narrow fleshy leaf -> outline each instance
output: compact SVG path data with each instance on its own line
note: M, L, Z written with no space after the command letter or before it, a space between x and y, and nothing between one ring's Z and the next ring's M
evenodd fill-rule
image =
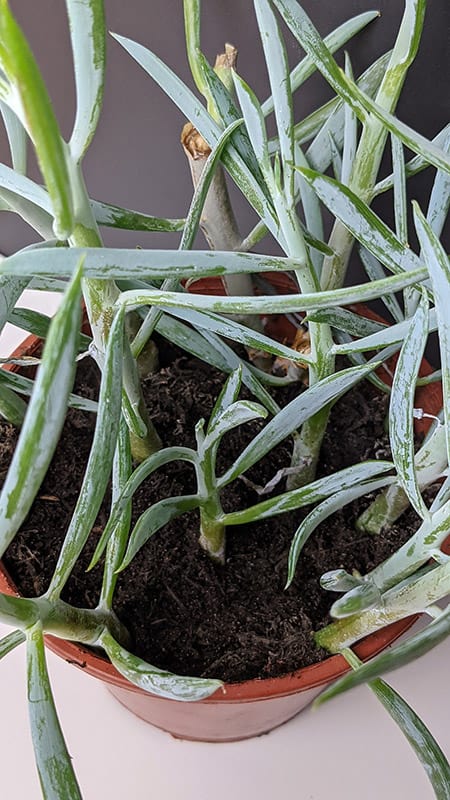
M111 610L117 578L117 572L126 550L131 521L131 501L124 505L123 513L118 518L111 536L108 541L99 606ZM132 472L132 461L129 431L124 419L121 419L113 465L112 486L112 506L117 502Z
M286 47L279 28L278 23L269 0L253 0L261 38L274 106L274 110L283 171L284 190L289 204L294 204L294 177L293 168L294 162L293 107L290 80L289 66L287 56ZM264 113L260 106L262 118L264 119Z
M46 249L42 247L31 250L26 249L4 259L0 266L0 273L7 274L58 277L70 277L83 254L84 258L84 275L88 278L115 279L162 279L168 277L183 279L219 276L233 274L296 269L297 263L293 259L271 256L233 252L207 251L123 249L117 248L52 248Z
M19 94L29 132L34 144L40 168L50 195L55 219L55 233L59 239L67 239L73 228L73 216L71 192L65 154L64 145L46 88L33 55L25 38L10 10L6 0L2 0L0 19L0 61L9 80Z
M31 732L37 767L44 800L59 800L63 797L67 800L82 800L80 791L57 715L47 670L42 629L39 623L27 633L27 684L28 704Z
M334 53L344 45L359 32L371 22L380 16L379 11L373 10L356 16L348 20L337 28L324 39L324 43L330 53ZM293 70L290 77L291 87L292 93L302 85L317 69L316 59L308 54ZM263 112L265 116L271 113L274 109L274 100L271 95L263 104Z
M357 118L353 110L346 103L344 111L344 136L342 156L342 168L340 176L340 180L344 185L348 185L349 183L357 148ZM348 53L346 53L345 60L345 73L350 80L354 80L351 62Z
M392 455L400 483L414 509L423 520L429 513L421 495L415 461L415 445L413 413L416 383L428 336L428 301L424 293L410 325L399 356L394 375L391 391L389 419L389 432Z
M13 167L18 173L25 174L27 166L27 137L25 129L15 113L6 103L0 100L0 112L3 118L8 138Z
M450 610L448 607L438 619L434 620L424 628L403 642L371 659L368 663L362 666L355 672L347 674L324 691L316 702L320 704L349 689L378 677L383 674L393 671L421 657L443 641L450 635ZM320 645L320 632L315 636Z
M6 656L10 652L14 649L21 644L25 642L27 636L20 630L15 630L8 634L0 640L0 659Z
M377 367L377 362L363 367L353 367L337 373L318 382L285 406L263 429L244 450L236 460L234 464L222 477L219 482L219 486L225 486L247 470L277 445L295 431L300 428L304 421L331 402Z
M411 250L396 237L385 223L362 201L348 188L330 178L309 170L301 169L302 173L315 189L320 198L325 204L341 221L358 241L387 267L394 273L417 269L420 265L420 260Z
M396 236L402 242L408 244L407 204L405 163L403 146L396 136L391 136L392 157L394 182L394 208Z
M110 516L97 545L90 564L89 569L95 566L104 551L111 535L125 513L126 509L134 494L145 479L162 466L177 460L195 463L196 457L195 451L189 448L179 447L172 447L163 449L150 456L137 467L127 479L121 490L120 494L115 500L112 507Z
M222 131L192 93L174 73L150 51L137 43L113 33L114 38L120 43L146 72L155 80L189 120L194 121L197 129L212 149L216 143ZM223 155L223 163L248 200L275 236L278 232L274 213L257 181L241 157L233 148L229 146Z
M361 578L349 574L343 569L338 569L325 572L320 579L320 587L328 591L339 592L347 592L361 584Z
M66 582L86 542L104 498L111 471L120 422L121 413L124 324L123 314L118 313L112 323L107 343L98 403L98 410L95 430L89 458L82 485L79 491L77 503L62 546L49 589L52 598L58 597Z
M427 212L427 220L435 234L439 237L443 229L449 213L450 207L450 174L438 170L435 177L429 201ZM450 128L445 133L442 142L442 148L446 153L450 153Z
M105 65L105 24L103 0L65 0L69 22L74 67L76 91L76 116L73 130L69 145L72 156L77 163L81 160L91 141L96 129L102 105Z
M27 407L26 403L21 398L5 385L0 383L0 415L10 423L19 428L22 426L25 418Z
M147 231L170 232L178 232L183 230L185 221L184 219L167 219L155 217L132 210L94 200L90 202L97 224L103 226L117 228L126 230Z
M301 553L304 546L316 528L327 518L354 500L369 493L384 487L391 481L388 477L371 481L347 489L326 499L319 505L314 508L303 521L295 533L291 544L288 561L288 575L286 587L290 586L294 578L297 564Z
M346 288L307 294L297 294L250 297L198 295L154 290L138 290L124 291L116 303L132 308L141 306L154 305L166 308L191 308L206 312L233 314L295 313L367 301L405 288L427 278L429 274L424 266L413 270L389 277L379 281Z
M343 469L331 475L321 478L306 486L280 494L241 511L230 512L226 517L226 525L238 525L264 519L316 503L337 492L344 491L373 478L378 475L390 471L393 467L392 462L381 461L369 461Z
M109 633L104 632L99 643L104 649L116 669L133 684L150 693L158 696L180 701L198 701L206 698L222 687L222 682L213 679L193 678L175 675L152 666L130 653L118 644Z
M421 156L416 155L405 164L405 172L407 178L412 177L417 174L426 169L430 166L429 162ZM373 192L373 197L392 189L394 184L394 175L390 174L375 185ZM448 149L446 144L447 138L450 132L450 124L448 124L431 140L434 145L441 147L447 152Z
M81 265L78 269L63 298L62 303L52 322L42 356L42 363L35 382L35 390L30 401L20 437L0 497L0 554L2 555L27 515L51 460L64 422L68 399L75 375L75 358L78 348L78 340L81 318Z
M32 396L34 388L34 381L19 374L8 371L0 370L0 383L10 388L14 391L22 395L28 396ZM69 406L85 411L96 413L98 406L97 402L74 394L70 393L68 397L68 402Z
M36 623L39 618L39 612L36 600L29 599L0 593L0 620L5 624L20 628L25 630Z
M219 439L226 433L238 426L252 420L260 418L265 419L268 413L266 409L261 405L257 403L249 401L238 401L229 405L212 424L209 425L207 435L205 439L205 446L211 446L213 442Z
M13 309L21 294L27 287L29 282L29 278L17 277L13 277L1 274L0 279L0 332L8 320Z
M12 324L18 327L43 339L47 337L52 318L40 312L30 309L20 307L16 307L8 316L8 321ZM90 337L80 332L79 343L81 352L88 350L92 340ZM0 287L2 279L0 277Z
M164 525L179 516L200 506L200 499L198 495L186 495L188 496L171 497L163 499L153 505L142 514L137 521L130 535L127 549L124 558L119 568L121 572L130 564L137 552L145 545L149 538L159 531Z
M387 327L387 325L375 321L343 308L336 308L332 309L325 309L318 311L312 312L307 315L307 321L327 324L339 330L344 331L356 337L365 337L379 332Z
M370 581L363 582L347 591L343 597L334 602L330 610L330 615L334 618L338 619L347 617L374 607L380 603L381 597L381 593L377 586Z
M417 203L413 203L415 224L417 233L422 250L423 257L428 268L432 284L438 325L442 372L443 394L444 399L443 404L445 423L447 434L447 453L450 460L450 322L448 312L450 305L450 263L445 251L431 227L424 217Z
M371 281L383 279L386 274L384 269L378 260L367 250L363 247L359 247L359 252L361 261L366 272ZM401 322L405 316L395 296L393 295L386 295L381 298L382 301L396 322Z
M237 74L233 72L233 78L237 96L242 112L250 141L265 180L268 187L272 187L274 179L271 166L268 147L268 139L266 130L265 121L258 99L246 82Z
M229 406L237 401L242 383L242 368L238 368L232 372L226 381L217 399L209 419L208 430L209 430Z
M397 343L403 342L408 333L411 329L411 318L400 322L394 325L388 326L376 332L354 341L337 345L333 348L335 353L346 354L352 352L361 352L375 350ZM429 332L437 330L437 322L435 309L432 309L430 313L426 318L427 327Z

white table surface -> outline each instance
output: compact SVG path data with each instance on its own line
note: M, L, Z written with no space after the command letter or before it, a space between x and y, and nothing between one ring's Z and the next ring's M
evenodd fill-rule
M423 770L401 733L366 687L361 687L315 711L308 709L279 729L259 738L231 744L205 744L179 741L139 720L118 704L100 683L49 653L48 664L60 719L85 800L155 800L276 800L284 796L292 800L432 800L434 796ZM21 646L0 663L1 699L0 752L1 763L0 794L1 799L41 800L28 726L25 686L25 653ZM389 681L419 713L433 732L446 753L450 755L450 726L448 690L450 638L423 658L389 675ZM23 303L52 313L56 304L55 297L28 293ZM17 341L17 332L10 328L0 340L0 355L6 355ZM0 636L8 630L0 624Z

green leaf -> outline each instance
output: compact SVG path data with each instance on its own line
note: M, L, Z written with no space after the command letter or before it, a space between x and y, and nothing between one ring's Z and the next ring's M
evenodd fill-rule
M222 415L228 407L237 401L242 383L242 368L240 367L233 371L232 371L225 383L218 397L211 413L208 425L208 431Z
M246 509L226 514L225 525L239 525L264 519L321 501L339 491L343 491L385 472L390 471L393 467L392 462L382 461L369 461L346 468L328 476L319 479L301 488L289 491L263 501Z
M19 94L28 130L34 144L40 168L51 198L55 222L55 233L57 237L64 240L70 236L73 226L73 215L71 191L65 155L64 145L46 88L33 55L23 34L10 11L7 0L2 0L0 18L0 61L9 80Z
M265 182L270 189L273 185L274 178L270 161L268 146L268 141L264 117L257 97L248 85L237 73L233 72L234 85L248 134L252 147L260 166Z
M0 332L4 328L17 301L22 293L27 287L29 282L29 278L20 278L1 275L0 278Z
M185 221L184 219L165 219L152 216L99 201L91 200L90 204L98 225L128 230L145 231L172 232L178 232L183 230Z
M22 426L25 418L27 407L26 403L8 387L0 383L0 415L10 423L19 428Z
M87 540L104 497L110 476L121 417L122 381L124 330L124 316L120 312L113 320L108 337L99 395L96 425L89 458L76 506L63 543L48 592L51 599L58 598Z
M306 319L307 322L325 323L339 330L344 331L355 337L365 337L381 331L389 326L375 321L343 308L335 308L333 309L325 309L309 313Z
M195 464L196 454L193 449L181 447L169 447L161 450L150 456L137 467L127 479L119 495L115 500L112 507L110 516L98 543L90 564L89 569L96 565L104 550L110 538L126 511L128 505L134 494L145 479L162 466L177 460L186 461Z
M427 160L421 156L416 156L406 163L405 168L406 178L412 177L430 166ZM373 192L374 197L393 188L394 182L394 177L392 173L375 185ZM441 146L446 152L447 150L446 139L450 132L450 124L448 124L431 140L434 145Z
M188 677L175 675L152 666L128 652L117 643L110 634L105 631L102 635L99 643L105 650L115 668L129 681L140 688L154 695L180 701L198 701L206 698L222 687L222 683L218 680Z
M343 343L334 346L333 351L337 354L343 354L376 350L394 344L403 342L405 338L411 330L411 318L400 322L394 325L388 326L377 332L368 335L358 340ZM437 324L435 311L433 308L426 320L428 331L431 332L437 330Z
M357 119L352 109L347 105L345 105L344 112L344 132L342 158L342 167L340 177L341 182L345 185L349 184L354 161L357 149ZM349 55L346 52L345 59L345 73L353 81L353 73Z
M396 136L391 136L392 157L394 182L394 208L396 236L402 242L408 244L407 200L406 187L406 177L404 153L403 145Z
M439 334L439 342L441 358L443 391L443 404L445 423L447 434L447 454L450 460L450 322L448 312L450 301L450 263L447 255L430 225L424 217L417 203L413 203L415 225L423 256L428 268L433 289Z
M223 410L219 417L208 426L208 431L204 444L205 448L209 447L226 433L238 426L254 419L265 419L268 414L267 408L257 403L249 401L238 401L233 403Z
M0 266L0 272L18 275L59 277L70 277L77 265L81 256L85 257L83 269L85 278L113 279L160 279L168 277L183 279L217 276L233 274L295 269L297 265L295 260L286 258L234 252L207 251L123 249L117 248L42 248L30 250L26 249L4 259Z
M284 189L288 203L294 204L294 178L293 165L295 161L294 154L294 137L293 132L294 124L292 99L289 68L285 43L282 38L276 18L269 0L255 0L254 5L268 73L273 102L283 169ZM262 118L264 119L264 115L260 106Z
M63 796L65 800L82 800L80 790L73 769L71 759L66 746L57 715L47 670L42 629L38 623L27 633L27 683L28 703L31 731L37 767L44 800L60 800Z
M0 100L0 112L3 118L8 138L9 145L11 153L13 167L18 173L25 174L27 165L27 141L26 132L21 122L13 110L4 102Z
M195 96L179 78L149 50L129 39L113 34L114 38L122 45L137 62L163 89L187 118L195 123L196 128L212 149L223 131L200 104ZM278 233L277 224L274 213L257 181L239 154L230 146L223 153L223 163L238 186L274 235Z
M11 632L4 637L0 641L0 659L6 656L10 652L14 649L21 644L25 642L26 638L25 634L20 630L16 630Z
M25 630L36 623L39 618L38 601L0 593L0 620L5 624L19 627Z
M0 383L25 396L32 396L35 383L33 380L26 378L17 373L9 372L11 371L0 370ZM69 406L85 411L96 413L98 408L98 402L70 393L68 397L68 402Z
M214 313L239 314L295 313L343 305L377 299L385 294L390 294L428 278L428 273L425 267L418 268L374 282L351 287L308 294L294 294L251 297L238 296L213 296L160 291L156 289L124 291L117 301L118 305L124 305L130 308L151 305L167 308L190 308Z
M105 67L105 24L103 0L65 0L69 22L75 76L76 94L76 116L73 130L69 145L74 162L80 162L91 141L96 129L102 105Z
M16 307L8 316L8 321L12 324L43 339L47 337L49 328L51 323L51 317L36 311L29 309L20 307ZM90 337L80 332L80 352L88 350L92 340ZM0 285L2 280L0 277Z
M362 666L355 672L347 674L324 691L315 703L320 704L356 686L376 678L383 674L396 670L421 657L443 641L450 633L450 608L447 608L440 617L434 620L424 628L403 642L376 656L366 664ZM317 643L321 644L321 631L316 634Z
M427 213L427 219L432 229L438 237L440 235L447 219L450 207L450 178L449 174L438 170L436 174L431 193ZM450 128L445 133L442 143L442 149L449 154L450 150Z
M385 277L385 273L384 269L378 260L367 250L363 246L358 249L361 261L366 272L371 281L382 279ZM382 301L396 322L400 322L404 320L405 316L394 294L381 297Z
M273 354L278 357L301 363L312 364L313 360L310 354L300 353L285 345L280 344L267 336L251 329L231 319L227 319L216 314L201 312L190 309L181 309L169 308L168 313L172 316L181 319L205 331L210 331L245 345L247 347Z
M288 561L288 576L286 586L287 589L294 579L296 567L302 550L309 538L318 526L327 518L354 500L360 497L382 488L393 480L387 477L378 480L368 481L362 484L356 485L329 497L311 511L303 521L295 533L291 544Z
M362 367L354 367L341 371L318 382L302 393L283 408L278 413L250 443L221 478L218 483L221 488L226 485L246 471L277 445L299 428L308 419L321 409L325 407L378 366L378 362Z
M64 421L69 393L73 383L81 317L81 263L63 298L62 303L52 322L44 349L41 365L35 383L35 389L31 398L22 431L0 497L0 554L3 554L27 515L52 458Z
M165 498L157 502L140 515L131 533L126 552L122 562L119 567L119 571L124 570L131 562L139 550L145 545L148 540L166 524L177 517L200 506L200 499L198 495L188 495L183 496Z
M131 521L132 509L130 501L124 507L123 511L117 521L108 542L104 568L103 579L99 607L111 610L117 578L117 572L126 550ZM122 417L114 456L112 482L112 506L117 502L132 472L132 461L129 431L125 421Z
M346 591L345 595L334 602L330 610L330 615L334 618L340 619L359 613L379 605L381 598L381 592L374 583L367 581L361 583Z
M360 31L381 14L377 11L369 11L356 16L348 20L337 28L324 39L324 43L330 53L334 53L344 45ZM292 70L290 78L291 88L292 93L302 85L317 69L317 63L315 58L308 55ZM262 107L265 117L274 110L274 100L271 95L264 103Z
M300 169L305 178L315 189L319 197L325 204L340 220L358 241L388 268L395 273L417 269L421 263L418 257L403 243L396 237L385 223L353 192L348 188L330 178L310 170Z
M410 325L396 365L391 391L389 418L389 432L392 455L400 483L416 513L423 519L428 516L428 510L421 495L415 461L415 450L413 414L416 384L428 336L428 315L429 305L424 292L420 303Z

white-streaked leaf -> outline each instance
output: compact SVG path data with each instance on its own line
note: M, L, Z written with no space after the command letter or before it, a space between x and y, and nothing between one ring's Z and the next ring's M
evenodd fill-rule
M201 501L199 495L187 495L183 496L165 498L154 504L144 512L138 519L131 533L125 555L119 569L121 572L129 565L136 554L146 543L149 539L166 524L177 517L183 514L199 507Z
M170 232L178 232L183 230L185 221L184 219L166 219L152 216L128 209L94 200L90 200L90 204L98 225L128 230L145 231Z
M245 81L237 74L233 71L233 78L237 96L241 109L250 141L265 180L269 188L273 186L274 179L271 166L268 148L268 141L264 117L262 113L261 107L254 93Z
M417 155L405 164L405 170L407 178L414 176L430 166L426 159ZM373 197L390 190L393 188L394 180L393 174L390 174L375 185L373 192ZM441 147L447 151L446 138L450 131L450 124L448 124L431 140L433 144Z
M396 136L392 135L391 139L394 185L394 210L396 235L399 240L407 245L408 242L407 204L406 183L406 177L404 153L404 149L402 144Z
M0 370L0 383L10 388L14 391L22 395L31 396L34 389L34 381L19 374L4 370ZM68 403L71 407L90 412L96 413L98 406L97 402L74 394L70 393L68 399Z
M450 178L449 174L438 170L433 184L427 211L427 220L435 234L439 237L442 231L448 216L450 205ZM445 133L442 142L442 149L449 154L450 150L450 127Z
M55 222L55 235L61 239L67 239L73 229L73 214L71 190L66 161L65 148L45 85L31 50L21 30L13 16L7 4L3 2L0 20L0 38L2 45L0 49L0 61L9 80L19 96L29 134L33 140L40 168L51 198Z
M351 575L343 569L338 569L329 571L323 574L320 579L320 586L327 591L340 592L340 591L347 592L361 584L361 578Z
M27 166L27 137L25 129L14 111L4 102L0 100L0 112L3 118L8 138L13 167L18 173L25 174Z
M3 275L0 276L0 332L8 320L21 294L27 287L29 282L29 278L14 277Z
M133 684L150 693L158 696L180 701L198 701L206 698L222 687L222 682L213 679L193 678L175 675L152 666L127 651L117 643L109 633L104 632L99 643L104 649L116 669Z
M293 537L290 549L288 561L288 575L286 588L290 586L294 578L296 568L302 549L312 534L321 523L330 516L354 500L360 497L382 488L392 482L392 478L385 477L381 479L369 481L349 488L343 491L329 497L313 509L302 522Z
M390 471L393 467L392 462L380 461L369 461L346 468L328 476L318 479L304 487L280 494L241 511L230 512L226 515L225 524L230 525L246 524L253 521L260 520L316 503L337 492L344 491L373 478L378 475Z
M27 633L27 684L28 704L31 732L37 767L44 800L78 800L82 800L80 790L73 770L72 763L61 729L54 702L46 665L42 626L38 624Z
M208 425L208 430L220 418L223 413L229 406L237 401L242 383L242 368L240 367L230 373L218 397L211 413Z
M77 163L81 160L91 141L96 129L102 105L105 65L105 24L103 0L65 0L69 22L75 76L76 94L76 117L69 145L72 156Z
M253 0L261 38L274 106L280 152L283 169L284 189L288 204L294 204L294 175L293 168L294 160L293 109L289 68L286 49L276 18L269 0ZM260 107L262 117L264 121L264 113Z
M212 149L217 142L222 131L192 93L174 73L150 51L141 45L123 37L113 34L114 38L121 44L145 71L157 82L184 114L194 125ZM229 146L223 155L223 163L248 200L274 235L278 235L277 225L274 213L257 181L241 157L233 148Z
M338 619L347 617L356 614L374 607L380 603L381 597L381 592L374 583L369 581L362 582L346 591L345 595L334 602L330 610L330 615L334 618Z
M443 404L445 423L447 434L447 455L450 460L450 323L448 311L450 307L450 263L445 251L431 227L424 217L418 205L414 202L414 220L424 259L428 267L434 294L435 306L438 324L442 372L443 394L444 399Z
M336 308L332 309L325 309L309 313L306 319L307 322L325 323L339 330L344 331L356 337L366 337L385 329L387 325L373 320L343 308Z
M426 295L422 294L421 301L408 329L396 366L391 390L389 420L389 432L392 455L400 483L414 509L422 519L429 514L421 494L415 462L414 429L413 413L416 383L428 336L428 313L429 307Z
M16 194L32 203L48 213L52 215L52 206L49 194L45 189L24 175L3 164L0 164L0 187Z
M40 312L31 309L19 307L15 307L8 316L8 321L12 324L18 327L43 339L45 339L48 333L52 318ZM92 338L80 332L80 351L83 352L89 349ZM2 280L0 277L0 287Z
M16 427L20 428L22 425L25 418L27 407L26 403L13 391L5 385L0 382L0 415L10 423Z
M378 366L378 362L362 367L353 367L334 374L320 381L303 392L279 411L277 415L273 418L243 451L232 466L219 480L219 486L223 487L246 471L277 445L299 428L308 419L355 384Z
M382 279L386 274L384 269L378 260L367 250L363 247L359 247L359 252L361 261L366 272L371 281ZM396 322L400 322L404 320L404 314L395 296L393 295L385 295L382 299L384 304Z
M371 22L380 16L379 11L369 11L356 16L348 20L325 37L324 42L330 53L334 53L339 49ZM308 55L292 70L290 79L292 92L299 88L317 69L316 59ZM271 95L263 104L263 110L265 117L274 110L274 100Z
M348 229L357 240L389 269L395 273L417 269L421 263L418 257L392 233L388 226L353 192L348 188L328 177L319 174L311 170L300 169L302 173L315 189L320 198Z
M245 253L213 251L185 251L106 248L46 248L42 247L31 250L26 249L4 259L0 266L0 272L18 275L59 277L70 277L77 265L81 256L85 256L84 265L84 276L88 278L115 279L145 279L175 277L179 280L233 274L296 269L297 263L294 259Z
M30 401L20 437L0 497L0 555L4 552L27 515L53 455L65 417L68 399L75 375L75 358L78 348L78 339L81 317L81 264L63 298L62 303L52 322L44 349L41 365L35 383L35 390Z
M274 295L253 297L215 296L160 291L156 289L124 291L117 301L117 305L124 305L130 308L151 305L167 308L192 308L197 310L218 313L235 314L294 313L350 304L357 302L365 302L402 289L422 281L429 276L425 266L377 281L340 289L307 294Z
M344 136L342 156L342 168L340 176L340 180L344 185L348 185L357 149L357 118L352 109L346 103L344 111ZM351 62L348 53L345 54L345 70L347 77L354 81Z
M205 440L204 447L209 447L226 433L238 426L252 420L260 418L265 419L268 413L267 409L255 402L243 400L230 404L208 427L208 431Z
M150 456L137 467L127 479L122 488L120 494L115 500L112 507L110 516L97 545L89 567L90 570L99 560L115 528L119 522L134 494L145 479L162 466L177 460L186 461L195 465L196 454L193 449L182 447L169 447L161 450Z
M411 330L411 318L383 329L358 340L352 341L347 343L335 345L334 350L335 354L346 354L352 352L361 352L375 350L397 343L403 342L405 338ZM437 323L435 309L431 309L427 322L428 332L437 330Z
M52 599L58 598L87 540L104 497L111 472L121 416L123 355L124 333L124 317L120 312L113 320L108 337L99 395L96 425L92 445L81 488L78 493L78 500L61 549L49 589Z

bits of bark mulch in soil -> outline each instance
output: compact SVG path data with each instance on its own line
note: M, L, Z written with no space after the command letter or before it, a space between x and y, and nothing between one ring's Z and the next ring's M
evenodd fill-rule
M218 677L229 682L278 676L323 659L327 654L314 646L313 632L325 624L333 595L320 589L319 578L324 571L341 567L365 572L383 560L418 527L415 512L407 512L391 531L375 537L355 532L354 521L364 506L358 501L323 523L310 539L301 555L293 586L285 592L287 559L292 536L307 511L293 512L260 522L228 529L226 568L214 565L198 546L198 513L185 514L154 535L119 578L115 598L115 610L132 635L134 653L161 668L184 674ZM47 588L77 497L89 451L96 417L69 409L60 444L33 507L22 528L5 555L4 563L24 596L37 596ZM165 445L194 445L194 427L200 416L207 419L224 382L224 375L173 349L162 358L162 370L144 382L152 417ZM387 439L383 428L387 402L365 383L337 403L322 450L320 473L325 474L371 457L387 457ZM191 493L195 488L192 467L177 461L153 474L136 493L133 508L134 521L153 502L169 496ZM89 573L84 572L108 515L108 503L104 503L82 556L65 590L64 599L77 606L94 606L97 600L101 581L101 566ZM289 465L291 446L288 440L246 474L258 486L267 483L279 469ZM230 465L262 424L256 420L222 439L219 462L220 472ZM253 489L239 479L225 489L224 508L228 511L252 506L261 499ZM84 359L78 369L76 391L92 398L98 381L96 366ZM18 436L12 427L3 423L0 438L0 475L4 474ZM285 403L296 389L284 390Z

